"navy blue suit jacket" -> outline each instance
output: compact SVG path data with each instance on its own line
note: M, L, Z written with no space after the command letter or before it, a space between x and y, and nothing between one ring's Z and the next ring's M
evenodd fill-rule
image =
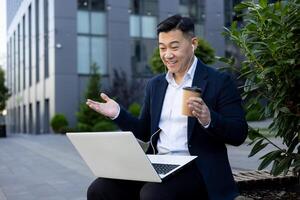
M188 117L188 147L191 155L197 155L196 164L203 177L210 199L217 200L231 200L238 195L238 190L234 181L228 159L227 150L225 144L229 144L237 146L243 143L247 136L247 125L241 103L241 99L236 86L228 74L221 73L214 69L205 65L198 59L196 70L194 76L192 85L202 88L202 98L209 108L211 113L211 122L209 128L205 129L199 123L195 117ZM132 131L137 138L148 142L153 133L159 129L159 124L162 107L166 91L168 84L165 78L165 74L161 74L151 79L148 83L146 89L144 103L139 118L135 118L122 108L119 115L115 121L122 130ZM156 144L158 139L158 134L153 137L153 143ZM152 153L150 148L147 153Z

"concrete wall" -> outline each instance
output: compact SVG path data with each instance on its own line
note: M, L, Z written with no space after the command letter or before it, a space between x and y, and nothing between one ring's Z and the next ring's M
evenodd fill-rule
M215 50L216 55L219 56L224 56L225 44L225 40L221 33L223 31L224 23L224 1L216 0L205 0L205 14L204 33L204 37L212 46Z

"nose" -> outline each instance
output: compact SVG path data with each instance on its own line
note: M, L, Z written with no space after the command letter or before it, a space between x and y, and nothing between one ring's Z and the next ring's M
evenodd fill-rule
M173 57L173 55L171 51L167 50L164 56L166 59L169 59Z

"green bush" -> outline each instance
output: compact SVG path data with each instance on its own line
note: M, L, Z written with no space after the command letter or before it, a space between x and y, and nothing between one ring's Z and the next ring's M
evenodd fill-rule
M77 118L77 126L78 131L84 132L85 131L92 131L94 126L99 122L102 121L112 121L95 111L90 108L86 105L86 99L91 99L97 101L101 101L99 98L99 91L101 91L101 76L99 72L98 73L99 68L96 64L92 64L91 67L91 72L85 93L85 97L84 101L80 105L79 110L76 114Z
M59 133L64 134L66 134L68 132L78 132L75 128L69 127L62 127L59 132Z
M258 131L250 127L249 130L249 137L252 141L253 148L248 156L252 156L259 152L268 145L273 145L275 148L260 158L262 161L258 169L261 170L272 164L271 172L273 175L286 174L291 168L298 176L300 172L300 148L299 144L300 132L300 95L299 91L300 85L300 7L300 0L278 1L273 4L268 4L268 0L248 1L243 2L236 6L236 13L243 13L244 24L241 28L236 21L231 25L230 29L226 29L225 33L241 50L245 56L240 72L240 77L246 80L244 86L243 98L247 99L252 98L254 102L267 101L262 113L266 117L273 117L273 121L268 128L275 136L281 138L283 147L277 145Z
M214 50L204 39L198 38L198 46L196 50L195 51L195 55L199 58L206 64L213 64L215 61L215 54ZM165 67L160 57L159 50L159 48L155 48L152 56L149 63L151 67L152 72L155 74L161 73L165 72Z
M133 103L129 106L128 110L132 115L138 117L140 113L141 107L141 105L137 103Z
M246 114L246 120L249 121L259 121L265 119L264 113L264 109L261 104L262 103L257 102L252 99L251 98L245 106Z
M5 80L5 72L2 68L2 66L0 66L0 114L1 114L3 110L4 110L6 106L6 102L10 95L9 92L8 88L6 87Z
M55 114L51 120L51 122L50 123L52 128L55 133L63 133L63 129L64 131L68 126L68 122L66 118L63 114Z
M260 116L261 112L260 114L259 110L254 109L252 110L247 111L246 116L246 120L249 121L258 121L260 120Z
M92 131L92 127L89 125L84 123L78 122L76 126L76 130L80 132L88 132Z
M92 131L96 132L101 131L113 131L117 129L116 125L113 122L109 121L101 121L97 123L93 126Z

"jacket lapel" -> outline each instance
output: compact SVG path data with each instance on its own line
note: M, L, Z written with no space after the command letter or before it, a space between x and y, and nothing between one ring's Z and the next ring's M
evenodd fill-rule
M165 76L162 76L161 78L154 87L152 93L153 91L153 101L152 105L153 109L153 120L152 133L156 131L158 128L160 117L162 109L163 103L165 96L166 91L168 84L168 83L165 78Z
M207 78L208 76L206 68L204 64L202 63L200 59L198 59L197 65L193 79L192 86L196 86L200 88L201 88L202 92L201 96L203 96L205 93L205 91L207 83ZM197 120L195 117L188 117L188 141L190 140L192 133L194 127Z

